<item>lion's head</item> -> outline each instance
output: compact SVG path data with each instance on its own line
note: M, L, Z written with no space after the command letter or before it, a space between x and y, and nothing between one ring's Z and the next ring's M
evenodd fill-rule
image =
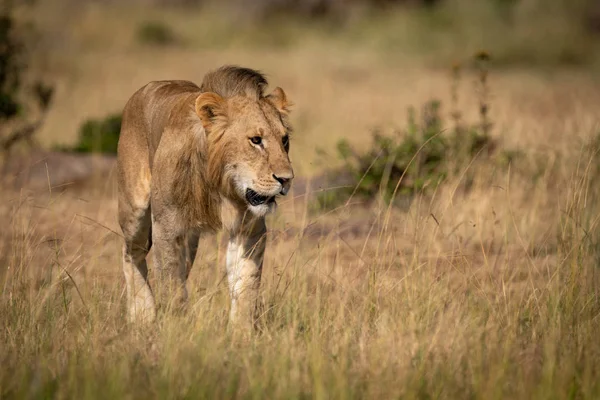
M264 95L263 91L267 84L265 77L258 72L250 69L226 66L206 75L201 86L202 93L196 98L195 109L205 130L209 148L208 171L207 177L231 200L246 207L255 215L262 216L275 209L277 195L287 195L294 175L288 155L291 129L288 121L289 103L283 90L278 87L269 95Z

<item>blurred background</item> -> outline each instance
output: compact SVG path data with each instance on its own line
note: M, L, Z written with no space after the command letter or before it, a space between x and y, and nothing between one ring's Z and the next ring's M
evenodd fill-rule
M436 98L445 106L456 96L464 117L480 112L470 73L476 71L476 53L489 58L490 114L497 120L496 131L513 129L509 116L516 95L520 109L532 105L536 113L548 99L544 94L544 85L570 85L568 93L581 97L596 91L600 36L600 2L592 0L171 0L4 0L0 76L3 106L2 148L14 150L28 143L45 149L90 151L90 141L107 141L97 149L109 154L117 138L121 111L130 94L151 80L184 79L200 82L207 71L229 62L266 72L272 86L282 86L296 105L293 115L296 132L291 155L300 173L308 176L322 169L322 154L333 151L342 138L357 146L371 141L368 132L376 127L397 127L406 125L408 109ZM534 125L524 133L507 138L521 145L537 139ZM457 73L463 78L464 96L453 93ZM102 132L103 139L91 139L95 132ZM519 131L529 122L520 118ZM451 107L441 107L442 113L452 113ZM336 157L326 162L340 163Z

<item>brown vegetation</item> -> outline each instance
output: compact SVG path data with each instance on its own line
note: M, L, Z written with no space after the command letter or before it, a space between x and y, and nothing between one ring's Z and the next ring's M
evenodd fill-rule
M61 47L50 56L45 73L57 82L56 100L38 137L43 144L72 143L83 120L119 110L134 90L151 80L176 78L199 81L206 71L226 63L250 65L268 73L294 99L292 160L296 174L303 177L269 222L269 237L261 293L263 308L257 333L247 342L235 341L227 327L228 296L223 268L225 236L203 237L189 284L190 308L183 316L161 312L152 334L143 334L125 323L124 285L119 257L122 243L117 222L114 170L108 169L81 185L20 190L3 186L0 195L0 343L0 397L176 398L520 398L597 398L600 393L600 316L600 283L598 131L600 92L594 63L565 67L547 62L544 69L520 66L492 71L488 81L490 136L504 148L520 150L522 157L502 168L477 156L431 192L417 193L406 208L391 208L378 200L366 206L352 202L333 210L309 214L311 199L304 189L326 190L310 180L342 165L317 155L317 146L330 153L342 137L356 149L366 149L374 125L386 132L406 127L408 105L419 106L434 98L441 100L443 118L451 120L457 108L464 122L478 122L479 95L473 94L477 74L465 69L453 110L452 71L442 54L431 69L431 56L409 58L404 51L394 54L379 47L311 32L291 46L273 46L193 36L204 29L197 14L160 11L187 41L187 47L148 48L135 41L136 24L120 22L155 15L150 9L119 18L122 8L81 9ZM61 15L35 14L42 27L65 26ZM471 41L463 46L472 54Z

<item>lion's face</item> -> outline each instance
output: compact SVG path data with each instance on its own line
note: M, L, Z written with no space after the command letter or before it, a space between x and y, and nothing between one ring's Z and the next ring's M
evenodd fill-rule
M258 100L240 96L228 99L216 99L223 102L220 111L214 107L207 110L211 123L205 126L209 140L218 150L221 158L219 162L223 171L221 179L227 193L238 203L243 203L254 215L262 216L276 209L276 196L288 194L294 174L288 155L290 142L289 137L290 128L286 124L285 94L279 88L273 94ZM218 122L219 117L223 123L220 130ZM203 109L198 114L203 117ZM203 94L199 99L207 95Z

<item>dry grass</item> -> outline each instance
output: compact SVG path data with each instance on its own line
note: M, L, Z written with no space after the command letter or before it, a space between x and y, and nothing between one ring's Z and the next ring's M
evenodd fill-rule
M406 211L357 206L319 215L308 214L307 197L291 195L269 222L270 234L262 290L264 309L257 333L248 341L236 341L227 330L228 296L223 272L224 237L204 237L189 281L190 307L184 316L162 313L156 325L144 331L124 324L124 284L120 267L120 239L116 216L116 188L112 175L67 190L1 191L0 219L4 226L0 238L0 398L308 398L557 398L597 398L600 394L600 317L599 186L598 145L588 145L598 132L600 89L592 77L580 71L559 70L547 75L523 70L493 73L491 87L494 134L526 155L507 172L486 165L463 171L475 180L469 193L459 190L464 175L446 182L431 196L417 196ZM45 143L72 141L81 120L120 109L130 93L149 80L170 77L199 79L206 70L229 61L264 69L294 99L296 132L291 159L304 177L323 170L316 162L315 146L330 149L341 136L359 144L368 142L367 128L374 125L388 127L404 123L406 105L417 105L434 96L447 103L449 88L448 73L420 68L408 62L389 65L364 48L331 50L326 44L307 43L296 48L205 50L196 47L153 50L134 47L87 49L72 64L69 49L58 51L49 62L59 82L57 101L42 135ZM462 89L461 108L471 110L476 102L468 79Z

